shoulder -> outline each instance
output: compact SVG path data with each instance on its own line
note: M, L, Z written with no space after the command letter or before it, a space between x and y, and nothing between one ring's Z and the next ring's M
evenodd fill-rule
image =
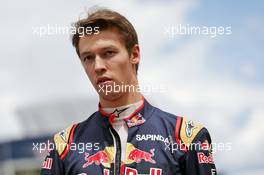
M155 116L156 117L151 117L151 119L158 120L167 121L165 122L175 123L175 122L177 118L177 116L173 114L162 110L162 109L155 107L153 108L155 109L153 114L151 114Z
M62 159L65 157L69 150L70 145L73 143L74 139L82 130L82 128L83 128L93 120L94 116L95 113L94 113L84 121L83 121L79 123L72 124L67 127L59 132L55 134L53 138L56 150L60 158Z
M63 159L66 155L68 151L68 144L69 146L72 142L74 134L75 129L78 124L73 124L71 125L59 132L55 134L53 139L56 147L56 150L60 158Z
M177 142L182 144L186 147L188 148L194 143L201 143L206 141L210 143L211 145L211 139L208 130L201 124L197 122L192 120L185 117L177 117L175 129L175 133L176 139Z
M200 123L190 119L188 117L175 115L164 111L160 109L155 107L155 117L151 118L156 121L155 122L159 121L158 123L163 122L167 127L174 126L174 130L176 139L177 142L183 144L187 147L193 143L195 143L207 141L211 144L211 139L208 131L206 127Z

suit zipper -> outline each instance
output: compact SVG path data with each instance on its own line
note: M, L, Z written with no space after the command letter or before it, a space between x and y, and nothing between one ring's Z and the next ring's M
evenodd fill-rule
M114 175L120 175L121 163L121 143L120 138L117 132L111 127L109 129L114 141L115 152L114 167Z

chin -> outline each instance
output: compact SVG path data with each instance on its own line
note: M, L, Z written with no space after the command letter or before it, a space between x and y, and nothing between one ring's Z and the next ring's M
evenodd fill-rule
M101 93L103 92L99 93L100 98L101 98L108 101L114 101L118 99L122 96L122 93L112 92L108 92L107 94L105 93Z

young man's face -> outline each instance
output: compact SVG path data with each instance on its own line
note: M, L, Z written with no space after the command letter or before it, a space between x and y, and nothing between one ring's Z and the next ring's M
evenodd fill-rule
M94 87L97 91L101 98L108 100L114 100L120 97L124 92L120 91L113 92L113 91L114 85L119 87L127 85L133 85L137 82L135 66L139 61L140 57L138 45L135 45L130 55L129 55L127 50L123 42L119 33L114 29L107 29L109 30L104 30L99 33L100 34L81 37L79 41L79 46L80 58L84 68L90 80ZM111 90L112 92L107 92Z

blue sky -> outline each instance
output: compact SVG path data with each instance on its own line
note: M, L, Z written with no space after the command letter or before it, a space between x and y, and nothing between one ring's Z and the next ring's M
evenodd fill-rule
M262 19L263 17L263 1L202 1L201 5L196 9L190 12L187 19L193 24L220 25L232 26L233 34L229 37L220 38L222 41L217 43L211 51L210 58L208 61L208 67L213 68L217 72L224 72L231 76L246 83L252 83L263 84L263 71L262 67L263 63L263 56L261 53L262 47L262 43L264 40L264 32ZM241 70L242 64L250 64L248 70L251 66L253 70L254 68L255 76L245 75L246 70Z
M264 143L262 134L264 130L262 126L264 111L264 74L263 69L264 61L263 52L264 28L262 7L263 1L198 1L193 0L183 1L135 1L76 1L66 2L61 0L36 2L31 0L19 2L11 1L5 2L5 7L0 13L0 19L2 24L0 62L0 119L4 124L1 130L0 139L4 141L7 137L16 138L22 136L23 130L20 125L15 112L17 108L40 102L63 98L82 97L90 98L96 96L95 92L89 83L72 46L68 35L55 35L39 37L33 34L32 27L52 25L68 26L79 17L84 10L94 5L102 5L118 11L126 16L134 25L138 33L142 53L142 57L139 73L139 78L141 85L162 85L166 87L166 93L157 93L145 94L146 98L159 107L172 113L184 115L201 122L208 128L215 142L232 142L232 151L220 151L215 154L215 160L219 169L230 174L253 175L263 174L262 147ZM219 36L214 38L202 35L178 35L173 38L164 35L165 27L178 25L211 26L231 26L233 34ZM9 124L14 126L11 130Z

